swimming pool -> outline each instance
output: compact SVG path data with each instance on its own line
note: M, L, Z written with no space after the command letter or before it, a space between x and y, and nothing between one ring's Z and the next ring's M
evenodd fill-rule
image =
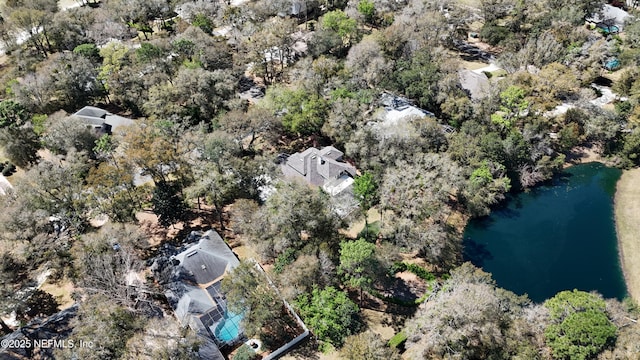
M243 315L231 312L227 312L222 320L216 327L214 334L215 337L222 342L230 342L236 339L239 335L241 331L241 326L240 324L243 318Z
M619 27L618 27L614 25L608 25L600 23L600 24L597 25L598 29L599 27L605 35L612 34L616 34L620 31Z

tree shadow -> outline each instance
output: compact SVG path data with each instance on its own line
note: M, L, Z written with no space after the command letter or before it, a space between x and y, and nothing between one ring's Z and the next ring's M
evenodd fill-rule
M405 306L397 304L388 303L384 311L373 310L382 313L387 316L382 317L380 323L381 325L391 327L395 333L397 333L404 329L406 320L410 318L414 315L418 308L417 306Z
M287 355L301 360L319 360L318 350L319 346L315 338L311 334L309 337L295 345L295 346L291 348Z
M397 277L391 277L384 282L384 290L381 292L386 296L390 297L409 303L415 301L427 291L427 284L420 279L412 280L408 281Z

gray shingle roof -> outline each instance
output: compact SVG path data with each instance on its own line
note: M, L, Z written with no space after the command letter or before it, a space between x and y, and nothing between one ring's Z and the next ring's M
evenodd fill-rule
M179 253L166 262L173 264L171 279L165 286L167 299L174 309L176 316L182 325L191 327L205 342L200 348L199 354L202 359L224 359L218 348L214 339L213 329L223 317L227 306L223 294L219 293L220 281L209 284L224 275L229 270L239 265L239 260L220 236L214 231L209 231L201 235L197 242L188 245ZM199 233L193 233L189 239L198 238Z
M201 315L205 314L218 305L208 296L206 291L192 286L191 290L184 294L179 300L175 309L176 316L183 325L188 324L190 315Z
M469 91L472 99L479 99L483 98L488 94L491 89L491 84L490 86L489 80L485 74L481 73L479 74L469 70L461 70L458 72L460 83L462 88Z
M300 153L293 154L286 159L281 168L285 177L300 178L313 185L320 186L345 174L352 176L356 176L356 169L349 164L341 161L343 154L341 151L331 146L327 146L320 150L312 147Z
M107 111L100 108L95 107L91 106L85 106L85 107L81 109L73 115L80 117L94 118L98 118L105 119L108 113Z
M334 160L341 160L344 153L337 149L332 146L328 146L323 148L318 152L320 156Z
M133 120L127 118L112 114L101 108L90 106L86 106L73 114L73 116L79 118L100 131L108 133L122 126L126 126L134 124Z
M206 284L211 282L224 275L225 271L238 265L239 261L228 246L217 233L213 231L209 231L203 235L198 242L174 257L179 261L179 265L186 270L188 274L193 276L194 280L199 284Z
M211 338L201 336L200 339L203 342L199 346L198 351L198 355L200 359L213 360L226 360L215 343Z

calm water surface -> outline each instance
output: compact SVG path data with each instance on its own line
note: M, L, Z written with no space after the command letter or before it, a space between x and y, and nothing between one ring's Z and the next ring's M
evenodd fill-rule
M627 294L619 260L613 210L613 200L615 185L621 174L620 170L606 167L597 163L590 163L569 168L549 185L540 187L511 197L503 208L494 210L489 217L471 220L465 231L465 258L492 274L498 285L519 294L528 294L533 301L541 302L560 291L574 288L587 291L596 290L606 297L622 299Z

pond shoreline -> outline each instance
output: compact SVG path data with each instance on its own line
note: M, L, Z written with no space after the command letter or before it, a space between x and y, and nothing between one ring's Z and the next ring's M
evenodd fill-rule
M614 217L620 264L628 294L636 303L640 303L640 185L640 168L631 170L624 170L616 185L616 190L614 198ZM594 149L593 145L589 144L585 146L577 146L572 149L563 166L565 169L574 165L595 162L610 165L600 154L600 149Z
M599 162L607 165L607 161L601 156L602 150L599 148L591 144L584 144L586 145L577 146L571 149L566 156L563 168L567 168L579 164L583 164L591 162Z
M637 302L640 302L640 185L640 168L630 170L625 170L617 183L614 201L614 211L620 261L626 284L629 296Z
M463 243L465 259L491 273L499 286L518 294L527 294L533 302L540 303L562 290L577 288L585 291L596 290L608 298L622 299L629 293L620 262L619 246L614 222L613 199L621 171L595 162L567 168L565 174L529 192L519 193L511 198L504 207L493 211L490 218L471 221L465 230Z

